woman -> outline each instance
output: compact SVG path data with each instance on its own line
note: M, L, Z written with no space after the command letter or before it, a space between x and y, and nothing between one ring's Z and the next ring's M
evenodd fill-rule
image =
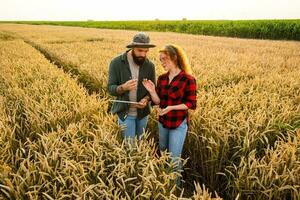
M185 53L182 48L176 45L166 45L160 52L160 60L164 68L167 72L158 77L157 86L155 89L155 84L149 80L144 80L143 83L144 87L149 91L153 103L159 105L159 147L161 151L167 150L170 154L172 160L175 164L177 170L181 170L180 156L182 151L188 128L188 109L196 109L196 79L191 75L192 71ZM179 183L177 180L177 185L181 184L179 179Z

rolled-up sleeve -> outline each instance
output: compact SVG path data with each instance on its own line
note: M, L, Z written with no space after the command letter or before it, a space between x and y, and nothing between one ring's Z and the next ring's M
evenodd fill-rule
M196 82L195 78L189 78L187 82L187 84L185 90L185 99L184 104L190 109L191 109L195 110L196 108L197 101L196 98L196 93L197 89Z

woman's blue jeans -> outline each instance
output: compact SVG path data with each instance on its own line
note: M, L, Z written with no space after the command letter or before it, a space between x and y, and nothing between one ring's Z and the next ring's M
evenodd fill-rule
M160 122L158 123L159 129L159 147L161 151L163 151L167 150L170 154L173 163L175 163L175 170L179 172L182 170L182 164L180 158L185 140L188 128L186 118L180 125L180 126L175 129L170 129L164 128L162 124ZM178 187L180 183L180 181L179 177L176 182Z

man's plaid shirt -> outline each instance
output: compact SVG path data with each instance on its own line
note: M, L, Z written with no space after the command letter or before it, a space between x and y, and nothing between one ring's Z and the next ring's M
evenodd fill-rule
M178 105L183 103L190 109L196 109L196 81L194 77L188 74L183 71L181 71L178 75L173 78L169 85L169 73L166 73L160 76L159 77L157 83L156 91L160 99L160 108L166 108L167 106ZM188 121L188 110L173 110L162 116L159 116L159 120L165 128L172 129L176 128L183 122L186 117Z

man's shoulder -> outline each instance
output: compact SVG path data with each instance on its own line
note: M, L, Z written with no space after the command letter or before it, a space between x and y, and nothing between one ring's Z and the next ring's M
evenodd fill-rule
M113 58L111 62L116 62L122 60L123 53L122 53L118 55Z
M111 65L116 64L118 64L118 66L123 59L124 61L124 53L122 53L118 55L111 60Z
M148 58L147 58L145 62L146 62L146 64L152 68L153 70L155 66L153 62Z

